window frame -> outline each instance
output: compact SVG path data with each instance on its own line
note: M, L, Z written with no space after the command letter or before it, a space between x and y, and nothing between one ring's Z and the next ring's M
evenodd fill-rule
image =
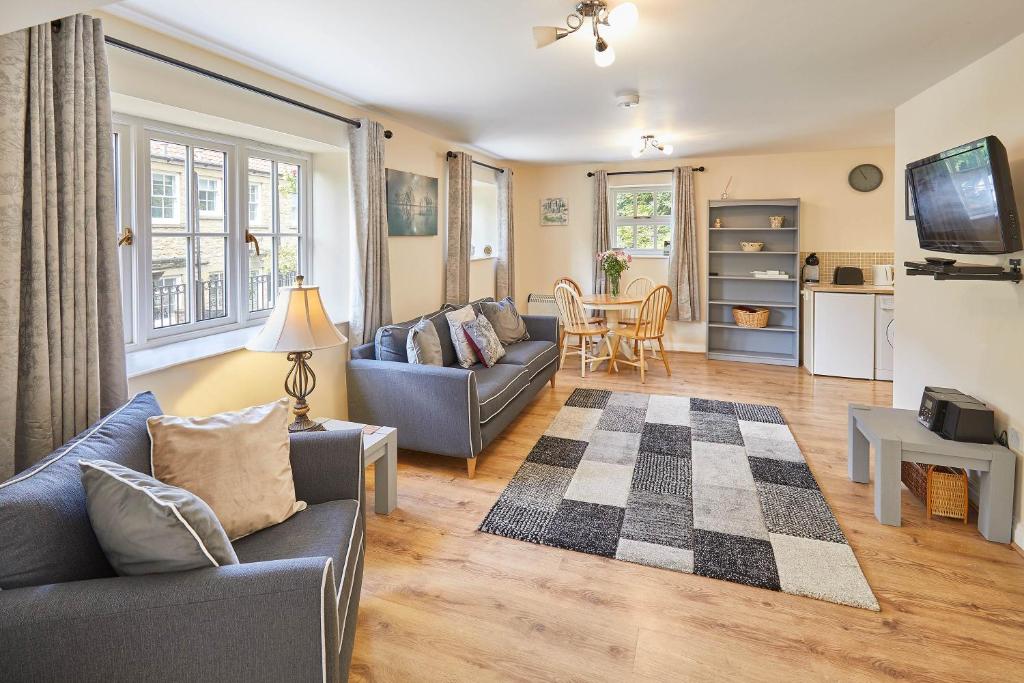
M223 191L221 179L197 177L197 207L200 215L210 217L218 217L224 215L223 207L224 203L221 199ZM213 193L213 209L203 209L203 203L204 200L203 193ZM202 185L204 181L213 184L213 189L204 189Z
M673 224L673 217L671 209L674 204L671 184L649 184L647 185L625 185L609 187L608 192L609 228L609 243L612 249L623 249L626 253L636 256L659 257L665 257L665 250L657 248L639 248L635 247L638 226L668 226L670 237ZM668 191L670 197L670 212L666 215L659 215L655 214L649 217L637 217L629 218L619 217L616 206L616 193L627 193L636 194L649 192L655 195L654 203L657 207L657 194ZM622 226L631 226L633 230L633 247L621 247L618 243L618 229Z
M121 181L122 223L133 230L134 239L127 268L121 267L122 301L125 313L125 342L128 353L262 324L273 309L248 313L248 245L243 241L248 224L248 155L266 158L271 155L285 162L299 166L299 267L309 282L315 282L312 271L312 178L314 174L312 157L302 152L249 140L137 117L114 114L114 129L120 146L118 162ZM190 314L191 322L154 329L152 265L152 241L154 233L170 235L172 231L163 231L155 220L150 231L151 208L150 139L188 146L190 160L195 147L225 153L225 171L220 187L219 205L224 210L219 214L200 212L198 202L198 177L185 184L187 212L197 214L188 217L186 230L173 233L183 238L225 237L225 261L224 268L226 316L197 322L194 313ZM201 231L199 215L223 217L225 228L223 233ZM191 277L193 247L189 251L186 279ZM189 308L194 309L195 292L189 292ZM188 160L184 177L192 166Z
M150 207L150 220L155 224L166 224L164 225L176 224L179 220L180 184L176 175L165 173L158 173L149 175L149 181L150 195L149 199ZM156 217L152 215L153 205L153 199L159 196L162 199L172 199L171 215ZM172 190L171 194L166 194L156 195L154 192L154 181L157 174L171 181L169 184ZM165 186L169 183L163 182Z

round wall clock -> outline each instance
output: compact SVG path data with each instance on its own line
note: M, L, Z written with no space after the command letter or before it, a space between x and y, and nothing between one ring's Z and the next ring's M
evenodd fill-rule
M850 171L848 178L849 183L852 188L860 192L870 192L878 188L881 184L883 180L883 172L879 167L873 164L860 164Z

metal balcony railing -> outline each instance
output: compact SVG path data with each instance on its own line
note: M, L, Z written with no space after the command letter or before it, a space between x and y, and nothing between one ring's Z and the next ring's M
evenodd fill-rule
M153 285L153 320L154 330L189 323L187 286L184 282L165 285ZM220 277L195 282L197 320L204 321L227 316L226 287L224 279ZM270 274L251 275L248 279L248 303L250 312L265 311L273 307L275 293L279 287L289 285L294 281L295 275L294 271L278 273L276 279Z

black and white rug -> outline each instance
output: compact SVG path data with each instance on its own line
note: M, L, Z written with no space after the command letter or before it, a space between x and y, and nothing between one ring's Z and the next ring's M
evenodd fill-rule
M778 407L672 396L576 389L487 515L479 530L506 537L775 590L878 611L879 605Z

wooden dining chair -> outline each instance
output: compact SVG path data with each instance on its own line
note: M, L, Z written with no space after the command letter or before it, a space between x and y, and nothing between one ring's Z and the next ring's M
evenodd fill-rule
M639 314L633 326L619 331L619 335L628 341L632 339L635 357L634 361L617 358L617 349L613 345L611 367L617 371L618 362L639 368L642 383L646 383L646 365L645 352L647 343L657 342L667 375L671 377L671 372L665 352L663 341L665 322L672 303L672 293L669 287L662 285L653 289L647 296L641 306Z
M627 285L623 293L630 297L634 296L640 299L644 299L655 287L654 280L646 276L638 276ZM624 316L619 319L619 325L630 327L635 326L637 316L639 312L639 307L634 309L629 309Z
M563 365L568 354L579 355L581 359L581 377L585 377L587 364L608 360L610 373L613 354L608 327L602 323L592 323L580 300L580 296L572 286L566 283L558 283L555 288L554 296L563 328L563 338L561 342L561 365ZM598 357L602 343L608 348L608 355ZM596 350L591 354L589 347L593 338L597 338ZM577 337L579 345L570 345L571 337Z
M565 284L571 288L576 293L579 298L583 296L582 287L572 278L568 276L562 276L555 281L554 286L556 289L561 284ZM592 316L588 315L588 322L591 324L601 324L605 323L605 318L600 316ZM564 329L559 339L559 345L560 347L565 334Z

